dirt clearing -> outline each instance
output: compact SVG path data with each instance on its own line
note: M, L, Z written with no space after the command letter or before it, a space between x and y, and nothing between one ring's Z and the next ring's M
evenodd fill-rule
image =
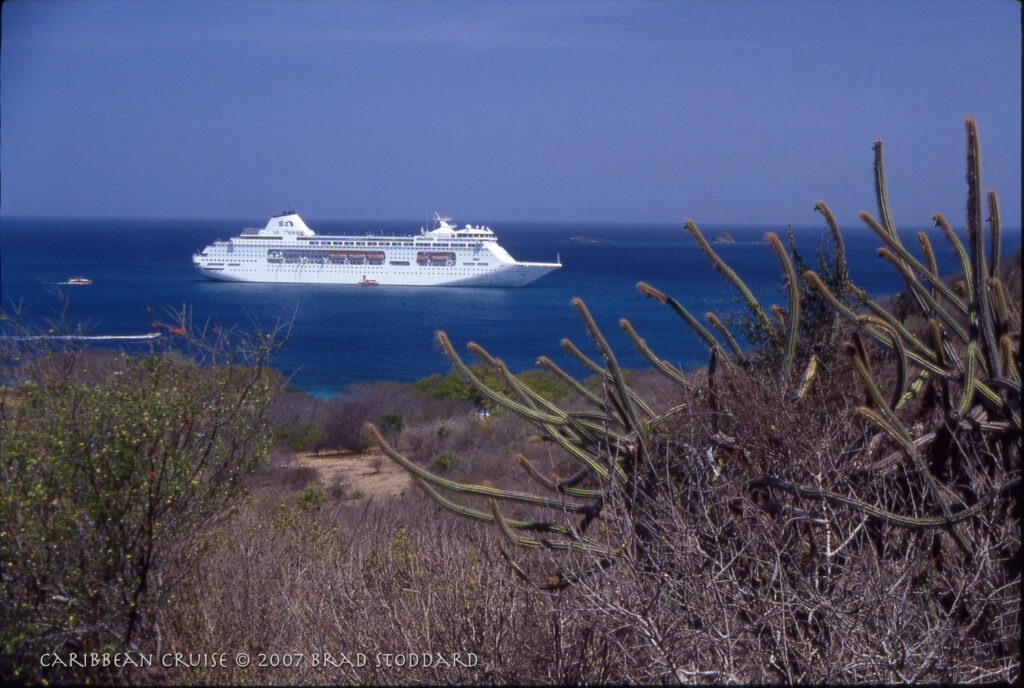
M317 482L326 489L345 486L349 495L359 494L364 497L382 497L399 495L413 487L411 478L407 472L382 453L370 451L365 453L343 452L321 453L317 455L310 453L297 454L292 461L292 467L312 467L318 471Z

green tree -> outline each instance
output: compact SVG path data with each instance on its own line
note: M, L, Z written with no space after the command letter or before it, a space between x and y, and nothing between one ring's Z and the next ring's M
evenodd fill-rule
M46 651L116 651L143 648L154 608L168 600L181 565L195 555L203 527L231 507L243 492L243 477L267 464L266 408L279 386L262 366L272 347L260 340L254 366L204 366L175 353L128 358L98 374L84 369L82 353L50 354L4 372L9 383L0 396L0 598L0 675L31 681L39 669L39 654ZM50 671L47 681L60 678Z
M406 423L404 418L400 413L394 412L388 412L383 415L380 420L381 428L390 443L394 444L405 427Z

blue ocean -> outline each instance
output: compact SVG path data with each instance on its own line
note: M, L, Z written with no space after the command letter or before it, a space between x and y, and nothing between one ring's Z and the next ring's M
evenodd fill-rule
M636 291L635 284L642 280L674 297L695 314L744 310L735 291L714 268L680 224L489 223L512 256L522 261L562 261L564 267L523 288L444 288L277 285L211 282L192 270L191 255L215 240L235 236L244 226L264 226L265 218L231 220L161 220L34 218L0 219L0 287L3 311L25 323L44 325L62 313L94 335L137 335L152 331L153 320L167 320L167 309L190 309L193 323L267 331L281 320L292 320L290 335L272 363L298 388L320 397L333 396L355 382L388 380L410 382L434 373L447 373L451 366L434 339L436 330L444 330L460 350L474 340L516 372L534 367L541 353L576 375L585 372L558 344L564 336L599 361L599 355L569 300L582 298L625 367L647 366L617 323L624 316L659 356L685 369L707 364L707 350L673 311ZM707 238L729 233L736 243L715 243L715 250L733 267L763 302L785 304L781 266L762 236L773 230L785 241L787 227L707 225L700 228ZM874 296L892 294L905 286L896 271L875 253L880 242L866 226L843 230L853 282ZM306 222L319 233L416 234L423 222L328 221L310 218ZM827 235L824 224L793 228L797 247L808 266L817 267L817 250ZM937 229L922 228L931 238L942 273L957 271L952 250ZM904 243L919 256L914 228L901 230ZM91 286L59 285L73 275L93 279ZM136 352L151 344L120 342L116 345ZM580 235L601 241L573 241ZM481 218L456 219L480 223Z

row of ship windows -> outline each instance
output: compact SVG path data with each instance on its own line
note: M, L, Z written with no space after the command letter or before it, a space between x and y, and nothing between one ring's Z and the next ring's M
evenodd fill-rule
M479 273L471 270L453 268L449 269L437 270L434 274L440 273L456 275L461 275L478 276ZM243 267L228 264L228 268L233 268L233 272L253 272L255 273L262 272L263 268ZM223 271L225 268L216 264L209 264L202 269L209 271Z
M301 261L277 259L268 258L268 262L272 264L309 264L311 265L324 264L315 262L307 261L304 263ZM392 266L407 266L411 265L410 261L396 260L392 260L387 263ZM461 264L464 266L476 266L485 267L490 265L487 263L479 263L467 262ZM217 262L210 262L206 266L221 266L225 263ZM241 263L227 263L227 267L232 267L241 266ZM368 263L360 263L358 264L383 265L383 262L372 262ZM453 267L455 264L449 265L434 265L431 267ZM336 263L325 263L329 265L343 265ZM250 263L255 261L245 261ZM258 268L249 268L252 269L260 269Z
M303 241L304 245L311 246L338 246L379 248L390 247L443 248L471 248L477 246L481 242L417 242L387 241L321 241L314 240L310 241ZM280 237L260 237L268 239L280 240Z
M269 249L266 253L266 260L270 263L301 264L307 263L337 265L383 265L385 261L385 251L335 250ZM421 251L416 254L415 263L422 267L448 267L456 265L457 261L456 253L449 251ZM411 265L411 260L390 260L390 265ZM462 263L466 265L489 265L489 263L475 261Z
M237 255L262 256L265 250L267 256L274 254L306 256L307 257L317 257L359 254L371 255L376 254L384 255L384 251L373 251L369 249L287 249L265 249L261 247L228 247L227 253ZM457 254L453 251L418 251L416 255L417 259L423 256L439 255L452 256Z

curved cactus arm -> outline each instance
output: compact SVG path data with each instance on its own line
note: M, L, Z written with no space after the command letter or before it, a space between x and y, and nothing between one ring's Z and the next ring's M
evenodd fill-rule
M553 373L560 379L568 384L576 393L596 406L603 409L604 405L600 398L587 389L578 381L545 356L540 356L537 361L547 369Z
M1010 484L988 492L979 502L948 517L925 518L909 517L887 511L867 502L826 490L788 483L773 477L768 476L751 481L749 487L773 487L804 498L823 500L836 505L845 506L887 523L904 528L936 528L948 526L968 519L978 514L991 503L996 496L1019 486L1019 480L1014 481L1017 485Z
M948 401L950 397L948 385L949 378L955 376L948 370L961 365L953 347L949 343L944 341L937 323L933 320L929 320L929 330L933 339L937 362L940 369L939 373L944 389L944 399ZM995 407L1003 410L1018 430L1022 428L1022 422L1021 415L1009 408L1004 399L994 390L979 379L973 382L974 391ZM983 375L988 373L979 347L968 348L968 353L980 366ZM913 354L908 351L908 357L918 363ZM943 354L949 359L949 365L944 361Z
M1018 369L1014 362L1014 352L1011 338L1007 333L1000 337L999 346L1000 344L1000 353L1003 363L1003 370L1010 377L1000 379L1007 379L1018 384L1017 392L1020 393L1019 385L1020 379Z
M593 446L598 444L603 440L611 439L616 442L624 442L628 436L610 429L610 425L617 422L615 419L595 414L583 413L579 414L568 414L568 425L580 438L581 446Z
M796 399L801 400L804 398L811 385L820 365L817 356L812 354L803 374L801 384L796 395Z
M967 292L967 303L958 298L954 304L960 312L973 316L970 312L969 304L973 302L973 283L970 259L965 247L942 214L937 212L932 215L936 227L940 228L948 242L953 248L957 256L964 279Z
M825 219L834 247L833 265L841 271L842 278L846 281L848 274L845 251L845 244L834 217L824 201L818 200L815 205L815 211L819 212ZM839 313L834 313L828 341L830 347L834 346L840 330L839 326L841 319Z
M638 282L636 288L644 295L657 300L662 303L670 306L705 343L710 348L715 346L719 343L708 330L688 311L679 302L644 282Z
M607 371L589 358L567 338L564 338L559 342L565 351L573 356L586 368L592 373L603 378Z
M865 406L860 406L855 409L856 413L867 418L879 428L892 438L896 440L903 449L905 454L909 452L908 448L913 442L909 439L904 437L906 431L898 421L895 425L889 421L888 414L881 413Z
M590 509L589 505L571 503L546 498L531 494L494 488L486 485L473 485L460 483L443 478L432 473L415 464L391 447L372 423L366 423L363 428L377 443L384 453L406 470L432 484L437 485L453 492L531 504L537 506L579 513L584 513Z
M520 401L530 407L532 411L541 411L542 405L549 414L556 416L565 416L560 408L538 394L525 391L525 386L516 379L509 371L504 362L488 353L484 348L475 342L469 342L466 347L503 378L508 388L518 396Z
M968 144L967 149L967 182L968 188L967 211L967 230L972 266L972 283L975 301L970 305L977 315L977 322L981 337L981 350L988 371L995 377L1002 377L1001 362L998 353L987 284L988 272L985 256L982 222L982 195L980 173L980 144L978 138L976 121L969 115L966 120Z
M595 499L603 496L603 491L572 487L572 480L562 481L553 480L542 474L524 455L516 453L515 458L531 477L548 489L558 494L566 494L574 497L586 499ZM574 477L577 481L588 474L586 470L578 472Z
M1009 310L1007 306L1007 302L1006 293L1002 281L999 277L992 277L987 281L991 292L994 315L996 320L995 325L996 334L1000 337L1004 336L1009 330ZM1007 372L1004 365L1004 373Z
M611 375L613 384L619 392L619 400L625 413L628 428L632 430L638 428L638 423L633 404L635 396L626 384L622 372L612 351L589 311L582 300L574 297L571 302L583 321L588 332L599 348L604 359L606 369Z
M549 576L547 582L539 583L534 581L508 553L499 541L498 548L502 557L516 575L539 591L546 593L563 589L582 580L586 577L597 573L608 568L612 562L612 558L608 556L600 558L587 570L577 575L568 571L558 571L554 576Z
M925 259L930 274L935 277L939 277L938 267L930 241L927 236L923 231L919 231L917 235L917 239ZM929 290L933 299L938 300L938 292L933 285L929 285Z
M542 429L544 430L548 438L560 446L573 458L602 478L606 480L609 476L609 471L599 463L589 454L569 438L565 437L557 428L549 424L541 424ZM616 475L620 477L624 475L621 469L616 467L615 471Z
M915 335L894 318L888 311L875 301L868 298L862 291L861 298L867 307L874 315L859 315L859 321L871 323L876 319L887 324L889 329L898 333L904 342L909 345L908 356L916 363L928 369L929 364L936 364L939 358L934 351L925 344ZM880 343L890 347L889 340L876 336L868 327L864 328ZM942 375L946 374L944 368L938 369L934 365L930 368L934 372ZM926 363L919 363L919 358Z
M777 305L773 304L770 308L771 313L775 317L780 330L785 330L786 324L786 310Z
M966 367L963 373L963 377L961 391L961 399L958 405L958 411L961 416L967 413L971 406L974 398L976 379L975 380L978 343L973 339L968 346L968 354L966 358Z
M868 213L861 211L858 216L874 230L887 246L898 258L898 262L904 263L904 269L911 269L923 276L926 281L966 315L969 309L964 306L962 302L942 280L932 276L926 267L910 254L900 242L891 238L888 234ZM918 302L923 312L927 310L923 303Z
M571 303L580 315L589 333L600 349L606 365L606 379L610 376L612 383L619 394L618 401L622 406L624 425L631 430L635 430L639 428L635 407L640 407L643 412L649 415L654 415L650 408L626 385L623 373L611 349L583 301L578 298L574 298Z
M977 393L988 401L996 408L1002 409L1003 412L1009 416L1009 419L1018 431L1022 430L1022 419L1020 413L1012 410L1003 398L987 384L979 379L975 381L974 386ZM1004 378L993 378L996 379L1006 379Z
M565 443L571 444L589 457L599 448L606 448L610 442L613 446L625 444L628 440L628 436L612 430L608 427L616 421L603 415L594 420L590 420L592 414L570 414L568 418L568 428L560 428L547 424L542 424L542 428L549 432L557 443L562 444L558 437L563 437Z
M493 515L472 508L461 505L447 499L422 479L414 476L413 478L419 487L425 491L431 499L444 508L460 516L486 523L495 523ZM599 547L599 543L589 538L579 536L565 526L543 522L525 522L511 519L507 519L509 526L515 529L536 532L549 532L556 533L565 537L578 539L584 544Z
M873 146L874 156L875 188L878 214L882 224L877 223L868 213L861 211L858 216L868 224L890 247L898 256L898 260L912 266L920 272L924 273L924 268L903 246L900 240L893 221L887 195L887 188L885 182L882 150L883 146L882 138L877 138ZM912 294L923 312L927 312L925 305L916 292L912 290ZM939 285L940 280L934 282Z
M944 341L943 332L936 321L933 318L928 320L929 333L931 337L939 365L952 371L953 367L946 362L953 360L948 356L951 352L951 348L948 343ZM945 416L950 418L952 411L952 396L950 390L950 378L947 376L939 379L942 389L942 397Z
M892 399L890 403L893 409L897 409L901 402L905 392L907 383L907 359L906 352L903 346L901 338L896 331L890 329L887 324L877 319L876 325L884 329L888 332L892 342L892 346L897 355L896 362L897 365L896 378Z
M909 433L884 399L874 380L864 353L863 349L852 344L848 344L843 347L845 353L849 356L864 384L870 399L879 410L879 412L862 407L857 409L870 411L869 416L905 448L907 452L917 456L917 449Z
M834 263L846 267L845 248L843 239L836 222L830 210L823 200L817 200L814 210L822 214L825 219L835 248Z
M911 399L918 395L931 375L928 370L921 370L910 384L908 389L893 407L894 410L899 410Z
M968 335L948 311L942 308L913 275L904 263L897 258L892 252L883 247L877 250L878 254L891 262L902 275L907 285L924 305L923 312L926 316L933 314L942 320L949 329L962 341L966 343L969 339Z
M814 271L809 270L804 272L804 277L807 282L829 305L835 312L841 315L853 324L858 324L859 315L850 308L841 302ZM881 343L886 343L885 338L881 335L869 330L869 334L874 338Z
M782 379L786 382L789 378L797 343L800 312L800 303L799 286L794 268L778 236L772 232L768 232L765 237L781 263L786 278L788 298L786 321L786 337L782 362Z
M459 357L447 336L443 331L437 331L437 338L444 351L464 380L493 402L535 422L555 423L559 424L567 422L564 416L556 416L535 411L527 406L514 401L492 389L487 385L478 379Z
M715 253L694 222L690 219L686 219L685 227L697 242L701 250L714 266L740 293L744 299L749 309L761 323L771 339L777 344L777 337L765 310L746 285L732 269Z
M541 411L541 406L545 412L557 417L567 417L564 412L552 403L525 385L511 373L502 361L493 357L482 347L474 342L468 342L467 348L500 374L505 382L519 397L522 401L535 411Z
M542 592L548 592L565 588L569 586L572 582L559 573L554 579L544 583L539 583L533 580L522 568L508 553L499 542L498 548L502 557L515 574L525 582Z
M628 414L611 387L606 382L605 389L605 393L607 394L609 402L615 410L615 415L620 419L622 419L623 424L627 425L627 431L629 422L628 418Z
M873 145L874 159L874 176L876 199L878 207L878 214L882 221L882 226L887 235L897 242L899 241L892 218L887 195L887 188L885 183L882 151L883 143L882 139L878 138Z
M903 247L894 224L887 196L887 188L885 183L882 151L883 145L882 138L877 138L873 146L874 155L875 189L880 225L869 214L863 211L858 215L865 221L899 254L901 260L916 261ZM916 294L912 292L922 311L926 311L924 305Z
M873 371L871 367L871 361L865 345L858 332L853 331L850 344L854 347L851 352L846 346L844 349L849 355L858 357L863 365L867 375L871 378L873 384Z
M620 326L630 338L638 352L657 370L674 382L689 390L694 389L694 385L685 378L680 371L666 361L660 360L649 348L645 340L640 337L635 331L629 322L624 318L619 321Z
M964 551L970 555L971 548L968 542L955 526L950 509L943 498L938 483L925 464L916 444L908 431L883 398L867 368L865 361L855 346L844 347L853 361L856 370L862 379L872 400L878 408L880 412L864 407L858 407L857 412L869 418L903 446L927 484L932 499L937 502L950 528L950 532Z
M1017 430L1018 432L1022 430L1022 418L1020 413L1013 410L1003 397L998 394L990 385L980 379L976 379L973 384L976 393L987 401L995 408L1001 410ZM993 378L989 377L987 381L998 380L1008 379L1006 378ZM981 358L975 355L975 360L981 362Z
M605 434L605 429L611 423L616 423L615 419L602 412L586 411L567 412L567 418L582 422L587 423L590 428L596 428L600 427L602 436ZM620 438L625 436L618 433L611 433L614 438Z
M606 384L610 383L614 384L613 378L609 372L591 360L584 354L567 338L562 338L561 343L565 351L572 355L589 370L601 379ZM592 394L587 398L595 399L609 421L614 422L623 427L627 427L628 423L619 405L609 395L606 399L602 399ZM639 398L634 395L635 400Z
M506 538L514 544L521 547L540 548L555 550L574 550L606 555L612 554L608 549L594 544L589 544L579 541L560 541L554 540L525 538L517 534L515 529L508 520L504 518L499 509L496 499L488 499L493 518Z
M689 408L688 402L685 402L669 409L660 415L650 420L649 424L649 428L653 429L657 427L657 426Z
M891 324L912 346L913 350L907 351L908 358L918 366L925 369L938 376L944 376L948 373L942 368L937 366L934 361L935 357L933 353L900 325L881 307L875 304L879 316ZM807 271L803 274L808 283L828 302L831 307L854 324L860 324L860 318L864 317L856 313L840 302L830 290L813 271ZM871 337L884 346L891 347L891 341L887 335L873 327L865 326L864 329ZM873 302L869 301L867 306L871 307Z
M867 301L868 308L874 307L881 321L886 323L911 345L912 350L905 350L908 359L916 365L937 376L944 377L949 374L945 369L935 363L936 357L933 351L923 344L912 334L908 331L885 310L872 301ZM878 342L887 347L892 347L891 339L886 333L887 328L877 327L874 316L866 315L857 315L847 309L849 316L854 323L862 326L865 332ZM808 279L814 288L820 292L829 303L839 305L835 298L823 283L814 274L809 272L813 279Z
M897 375L893 390L893 396L890 404L893 409L897 411L907 389L907 362L906 353L899 338L894 335L893 340L894 345L897 352Z
M614 384L614 378L610 372L590 359L584 354L567 338L562 338L561 343L562 347L590 371L607 382ZM602 400L600 403L602 409L610 416L614 416L615 412L614 407L610 407L608 402ZM646 409L646 404L634 393L630 389L629 393L632 399ZM627 424L626 421L624 418L619 421L624 428Z
M903 449L898 449L889 453L881 459L873 463L866 466L858 467L858 470L869 472L876 472L880 475L886 475L892 473L896 469L898 460L904 455ZM914 440L917 447L920 449L932 443L936 439L936 434L934 431L918 437Z
M569 423L568 425L559 427L557 431L563 434L566 440L574 446L581 447L586 447L594 444L599 440L587 431L583 431ZM553 441L554 437L549 437L545 435L535 436L536 439ZM556 427L548 424L541 424L541 428ZM602 419L606 417L601 416Z
M987 192L987 197L989 209L990 241L990 253L989 274L994 276L999 274L1000 265L1001 233L1000 217L997 196L994 188L989 188Z
M986 382L992 387L1006 390L1017 394L1021 394L1022 388L1020 381L1016 379L1002 378L992 378Z
M956 527L956 522L948 505L942 497L940 487L931 472L925 465L915 444L909 437L901 424L893 425L888 422L887 414L881 414L871 409L864 407L857 407L856 412L868 418L894 438L906 449L917 469L924 478L932 499L937 502L942 513L944 525L948 525L951 533L960 547L966 554L971 555L972 549L969 543Z
M707 312L704 316L705 321L712 325L725 340L733 354L742 365L746 366L748 362L742 350L734 336L714 312ZM728 358L723 359L728 362Z
M535 410L542 406L554 415L565 416L565 423L576 433L581 444L594 444L602 437L610 437L618 441L625 441L625 436L611 429L608 425L617 421L608 415L566 413L524 384L509 371L503 361L489 356L486 351L471 342L468 347L495 369L512 390L516 392L525 403ZM594 418L598 422L593 422L587 418Z

